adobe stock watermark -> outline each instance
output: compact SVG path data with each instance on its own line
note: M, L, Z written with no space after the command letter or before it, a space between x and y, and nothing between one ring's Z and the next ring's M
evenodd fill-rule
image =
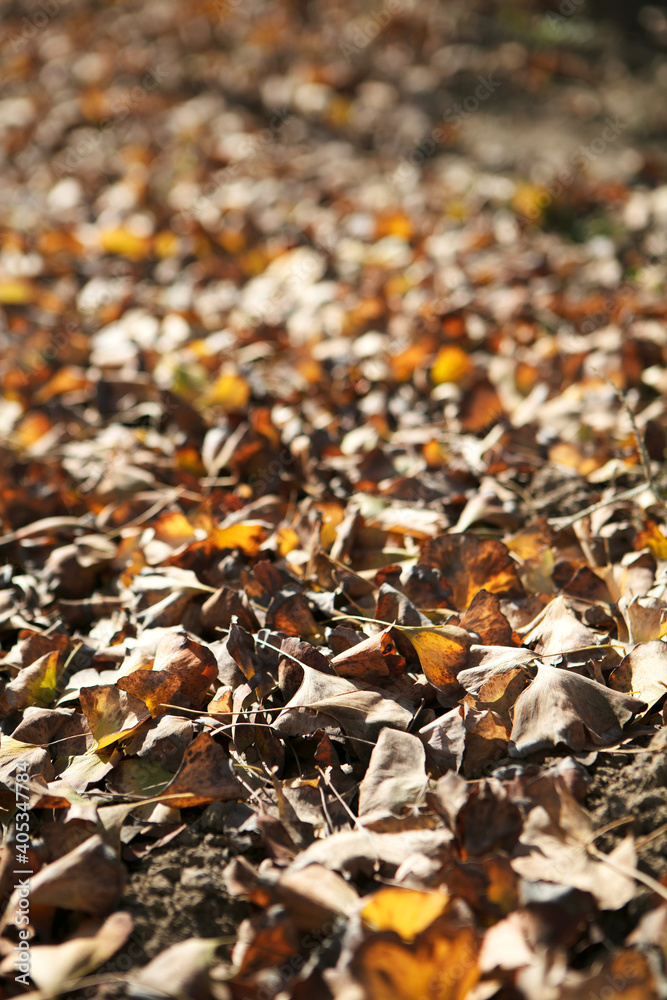
M14 52L21 52L59 12L62 7L67 4L70 0L43 0L31 9L30 14L21 18L19 31L10 31L7 36Z
M101 143L106 133L113 130L138 108L151 92L156 91L163 80L170 75L170 70L157 67L144 74L140 81L131 88L125 97L113 97L110 103L111 115L103 120L94 128L86 129L81 139L67 150L63 156L52 163L52 169L56 178L60 179L74 172L80 165Z
M455 128L472 115L479 109L482 103L489 99L501 86L501 82L494 79L493 73L486 76L478 75L478 83L473 92L461 101L454 104L449 108L443 117L444 126L438 126L431 131L430 135L415 147L407 156L403 156L391 179L392 183L396 184L408 177L413 169L421 167L426 160L435 153L437 146L451 136Z
M366 17L353 21L345 33L345 38L340 45L340 50L348 63L352 62L353 57L364 51L390 23L394 15L402 8L402 0L388 0L382 9L372 13Z
M14 967L17 973L14 980L27 987L30 985L30 932L28 928L30 923L30 876L34 873L30 868L29 848L30 836L29 803L29 783L28 762L18 761L15 783L15 867L12 874L23 877L17 879L14 889L18 897L14 921L18 930L19 943L14 946L14 951L18 953L15 958Z
M606 117L605 126L600 135L594 139L587 145L582 144L570 154L569 162L572 167L579 168L592 162L604 153L610 145L614 143L620 135L628 126L616 116L616 118ZM527 203L517 209L517 213L531 220L537 219L548 206L563 193L565 189L573 183L576 178L578 171L565 168L560 171L556 177L547 184L543 186L543 190Z

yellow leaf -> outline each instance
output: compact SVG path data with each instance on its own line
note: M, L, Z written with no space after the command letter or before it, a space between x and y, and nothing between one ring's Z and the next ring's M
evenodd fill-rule
M231 549L238 548L249 556L256 556L266 536L266 531L262 523L256 522L247 522L232 525L226 528L215 529L211 537L216 547L220 549Z
M51 430L51 423L45 413L33 412L28 414L22 419L15 432L15 436L18 443L23 447L28 448L41 438L45 434Z
M107 253L126 257L135 260L144 260L150 252L151 240L147 237L140 236L127 229L120 228L103 230L100 235L100 244Z
M443 914L449 902L449 896L443 892L423 892L395 887L387 887L372 895L370 902L361 911L362 919L378 931L395 931L404 941L410 941L424 930L437 918Z
M667 560L667 539L657 524L653 521L649 520L646 528L638 533L635 542L635 549L647 547L656 560Z
M544 211L552 201L547 188L540 185L530 184L523 184L518 186L512 201L512 208L518 213L537 223L542 221Z
M20 305L29 303L33 300L34 294L33 289L30 283L24 280L18 279L10 280L0 281L0 303L8 305Z
M428 345L422 341L411 345L401 352L390 359L390 363L394 377L400 382L406 381L412 377L416 368L423 362L425 357L429 352Z
M89 753L95 753L126 736L150 717L150 713L143 702L124 691L120 690L113 685L101 685L96 687L82 688L80 692L80 703L92 734L96 741L95 745L89 749Z
M34 396L35 401L41 403L47 402L56 396L69 392L86 388L89 382L83 369L69 365L60 369Z
M196 537L193 526L187 518L180 512L172 511L160 516L155 525L155 538L175 547L188 543Z
M351 966L353 975L363 986L365 1000L415 1000L423 998L433 998L439 1000L465 1000L480 978L477 963L477 944L473 928L450 926L444 917L436 921L410 944L406 944L388 934L376 934L367 939L356 952Z
M292 528L284 527L278 531L277 538L279 554L284 557L292 551L299 548L301 543L298 534Z
M35 704L45 707L50 705L55 697L57 681L59 670L59 654L57 649L44 654L29 665L21 670L13 680L6 685L3 695L2 702L5 708L12 710L22 709Z
M328 115L329 119L334 125L339 126L343 125L347 122L351 109L353 105L350 99L341 95L335 95L330 102L328 110Z
M229 228L231 229L223 229L221 233L217 236L217 240L226 251L232 255L240 253L246 247L246 239L244 234L240 230Z
M439 626L415 628L396 626L410 641L418 655L423 671L429 682L439 689L444 689L455 683L458 672L466 666L468 659L468 652L473 639L470 633L461 627L446 625Z
M447 345L439 351L431 369L431 379L435 385L447 383L458 383L472 371L474 366L469 356L460 348L454 345Z
M202 401L206 405L218 405L226 412L236 412L244 409L247 405L250 395L250 387L245 379L235 373L226 373L219 376L207 392Z
M168 258L176 256L180 248L180 241L178 236L170 230L165 230L160 232L155 236L154 243L154 251L156 256L160 258Z

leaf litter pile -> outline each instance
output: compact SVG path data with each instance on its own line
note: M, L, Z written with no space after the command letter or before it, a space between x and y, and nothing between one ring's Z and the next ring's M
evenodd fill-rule
M657 998L667 995L667 799L663 708L667 691L667 516L663 494L667 330L664 297L665 161L654 139L665 66L648 56L635 77L604 47L581 11L550 36L543 11L525 8L506 23L481 5L389 4L382 8L251 2L10 4L3 40L0 409L1 864L0 995L351 1000ZM538 108L553 143L521 150Z

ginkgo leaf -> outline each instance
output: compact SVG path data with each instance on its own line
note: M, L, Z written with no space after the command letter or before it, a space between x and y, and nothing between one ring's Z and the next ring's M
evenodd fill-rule
M409 942L426 929L431 923L445 912L451 898L444 892L424 892L396 887L386 887L373 895L360 912L361 919L378 931L395 931L404 941Z
M419 802L423 797L428 783L425 768L425 753L423 744L418 737L398 730L384 728L381 733L371 755L369 766L359 788L359 815L400 813L403 808Z
M413 1000L418 997L437 997L441 1000L459 1000L467 995L477 983L480 974L477 965L476 935L471 927L456 927L443 917L434 922L409 945L404 943L393 932L381 932L372 936L360 946L353 958L351 968L354 977L362 984L366 1000Z
M667 643L661 640L655 639L651 641L638 643L611 673L609 677L609 686L615 690L629 694L646 702L648 707L652 708L664 699L667 694Z
M201 733L185 753L181 767L170 783L161 790L159 794L172 808L184 808L214 801L225 801L231 799L244 799L248 793L237 777L228 755L209 733Z
M667 602L655 597L644 597L636 596L630 600L624 595L618 602L618 609L627 628L627 641L632 644L649 642L653 640L662 639L667 633ZM624 635L619 635L619 639L623 639Z
M169 996L178 1000L188 1000L192 997L207 995L209 991L203 992L207 970L214 964L216 951L224 939L220 938L191 938L172 945L163 951L140 969L132 978L135 985L131 990L160 996L164 994L165 984L169 984Z
M174 631L163 638L158 644L152 670L139 669L118 680L117 686L145 704L153 717L159 715L167 705L175 704L195 708L201 708L206 693L218 673L217 661L210 648L192 639L182 631Z
M430 683L440 690L447 691L457 687L457 676L460 670L464 669L468 661L468 652L472 643L480 639L463 628L450 625L414 628L395 626L409 639L416 651L424 673Z
M36 704L46 707L52 704L56 691L58 677L63 668L59 652L54 650L39 657L35 662L21 670L17 676L11 681L6 686L0 702L0 709L5 713Z
M100 751L130 733L150 717L150 713L143 701L113 685L101 685L94 687L82 688L80 692L81 706L95 741L94 751Z
M276 719L274 726L278 732L290 732L291 717L299 710L308 710L324 714L335 719L349 735L374 741L384 726L406 730L413 718L413 712L402 699L386 698L382 692L376 689L359 686L343 678L325 674L304 665L302 683L293 698L286 704L285 709Z
M392 626L366 639L333 657L331 663L338 675L363 682L377 683L387 678L400 676L405 666L405 660L396 647L392 635Z
M473 534L453 533L422 543L420 562L439 569L454 592L454 605L460 611L465 610L479 591L483 588L490 593L506 596L523 596L524 590L517 574L517 564L513 561L507 548L500 542L490 539L482 539Z
M540 664L535 678L529 687L522 692L516 702L509 746L510 756L520 757L563 744L576 751L613 745L621 739L623 726L648 706L645 702L613 690L571 671Z
M96 915L105 915L111 911L121 896L126 877L125 868L99 835L95 834L61 857L46 865L30 879L30 892L31 904L35 906L46 905ZM20 894L17 888L9 901L7 915L20 911Z

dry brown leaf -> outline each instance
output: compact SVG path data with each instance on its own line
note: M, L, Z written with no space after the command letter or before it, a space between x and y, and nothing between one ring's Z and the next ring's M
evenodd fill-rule
M376 832L369 829L361 828L349 831L345 830L336 832L322 840L316 841L300 852L291 866L293 870L300 870L314 864L336 871L353 873L362 872L369 874L377 869L378 863L386 873L392 874L412 854L423 854L427 856L437 856L439 851L453 840L453 833L441 825L438 829L418 828L391 833Z
M467 705L464 710L465 746L463 762L463 774L467 777L477 776L492 762L507 755L508 744L510 733L509 727L500 715L491 710L473 708Z
M667 644L661 640L655 640L639 643L610 674L609 685L614 690L630 694L634 697L646 702L648 708L652 708L662 701L667 693Z
M390 584L385 582L381 584L377 599L374 617L378 620L405 626L422 626L431 624L428 618L420 612L406 596Z
M595 832L588 816L564 787L562 780L558 778L559 810L556 818L542 805L536 806L528 812L520 838L520 848L515 853L511 862L513 868L521 877L531 881L544 881L573 887L593 895L601 909L615 910L626 904L634 895L636 886L633 877L625 872L631 872L637 867L633 836L627 836L607 857L608 863L590 854L589 849L595 842Z
M417 736L387 728L382 731L372 752L370 762L365 776L359 787L359 816L368 819L388 814L398 814L405 808L418 804L423 798L427 783L424 745Z
M524 637L524 644L534 646L536 652L557 655L574 649L585 648L598 644L600 640L599 634L583 624L572 611L566 598L558 595L539 616L539 621Z
M453 590L454 606L461 611L467 609L475 595L481 590L507 597L524 597L524 591L518 577L516 563L511 559L508 549L500 542L489 539L483 539L471 534L449 534L422 544L420 562L428 566L435 567L441 571L447 583Z
M430 764L440 773L450 770L458 771L462 764L465 747L465 741L466 733L463 715L463 709L458 706L446 713L420 729L419 734L427 748L427 756Z
M629 600L625 595L618 601L618 609L627 629L627 638L619 635L619 639L635 644L661 639L667 632L667 603L659 598L651 597L635 597Z
M99 834L95 834L66 854L47 865L29 879L30 905L55 907L103 916L109 913L120 898L126 878L125 866L116 858L114 853L103 841ZM15 919L20 899L20 889L16 889L9 901L2 924Z
M605 687L597 682L570 671L541 664L531 685L518 696L508 751L512 757L521 757L563 744L577 751L613 745L621 739L623 726L647 707L645 702Z
M171 782L160 792L160 796L171 808L185 808L214 801L221 801L246 798L247 792L237 777L228 755L209 733L201 733L185 753L181 767Z
M224 939L191 938L173 945L164 950L131 977L133 983L159 996L164 996L165 992L175 1000L207 1000L212 995L209 987L208 970L215 964L215 952Z
M276 730L281 733L291 732L294 717L300 712L310 710L336 719L348 735L375 742L381 729L386 726L406 731L413 717L413 712L404 700L386 698L380 690L358 686L344 678L327 675L303 665L304 678L298 690L274 723Z
M279 876L275 884L273 894L276 901L285 906L296 928L301 931L319 930L336 916L344 915L349 916L358 908L358 895L354 888L338 874L323 866L309 865L306 869L284 871Z
M396 647L392 633L394 629L390 626L380 632L362 641L332 658L331 663L339 676L353 679L363 683L376 684L389 678L400 676L405 668L405 660Z
M475 596L466 611L461 621L461 627L479 636L481 643L487 646L512 646L512 628L500 609L500 601L496 594L489 593L486 589L482 589Z
M201 708L207 691L218 674L216 657L208 647L192 639L182 631L176 631L164 637L158 644L152 670L139 669L118 680L118 688L143 701L154 718L170 705L176 705L188 708Z
M126 942L133 930L134 924L129 912L119 911L112 914L105 920L87 920L80 924L75 933L62 943L55 945L30 944L30 977L41 991L47 994L60 989L67 983L89 974L110 959Z

